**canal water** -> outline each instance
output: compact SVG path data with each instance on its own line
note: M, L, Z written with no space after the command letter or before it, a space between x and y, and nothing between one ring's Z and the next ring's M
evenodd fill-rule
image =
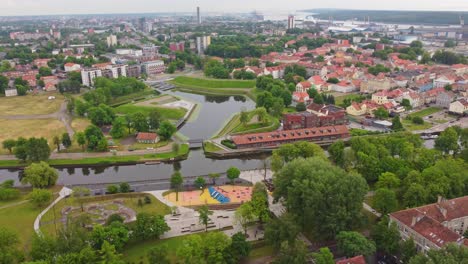
M108 166L67 168L59 169L59 177L58 184L68 185L83 184L98 184L124 182L131 182L169 179L172 174L176 169L181 171L184 176L189 177L201 175L207 175L210 173L224 173L229 167L234 166L242 170L250 170L263 168L262 159L265 157L257 156L251 158L239 159L216 160L205 157L202 149L196 149L191 151L187 160L175 163L164 163L152 165L147 165L141 164L126 166ZM191 139L209 139L216 133L233 114L239 112L243 109L249 110L255 108L255 103L248 98L241 96L210 96L193 94L177 91L172 91L168 93L198 104L194 118L183 126L179 132ZM8 170L4 169L0 171L0 182L9 179L19 180L21 171L17 170Z

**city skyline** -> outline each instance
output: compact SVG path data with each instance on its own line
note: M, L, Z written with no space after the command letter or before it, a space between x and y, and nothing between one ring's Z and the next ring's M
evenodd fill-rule
M255 10L266 12L291 12L298 10L321 8L357 9L374 10L416 10L427 11L431 10L438 11L468 11L468 4L464 4L458 0L448 0L443 2L432 0L425 1L423 9L417 1L411 2L400 0L396 0L389 3L377 2L369 0L359 0L351 2L339 0L330 0L326 2L314 3L304 0L295 0L287 2L276 0L269 1L266 7L264 1L256 0L241 0L234 2L227 2L219 6L219 1L211 0L197 0L199 1L182 0L169 4L163 0L147 1L149 0L119 1L101 0L103 1L82 0L79 5L71 7L69 2L65 1L49 0L2 0L3 4L0 10L0 16L55 15L78 14L102 14L125 13L148 13L171 12L192 12L196 15L196 7L200 6L202 12L249 12Z

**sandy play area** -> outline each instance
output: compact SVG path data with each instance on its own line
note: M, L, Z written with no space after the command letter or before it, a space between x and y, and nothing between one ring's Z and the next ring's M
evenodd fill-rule
M206 187L203 192L199 190L179 192L179 198L176 202L176 194L177 193L173 192L163 197L178 206L188 206L208 204L220 204L220 202L210 196L210 193ZM240 186L222 185L224 186L215 187L216 190L225 196L229 198L231 203L239 203L251 200L252 187Z

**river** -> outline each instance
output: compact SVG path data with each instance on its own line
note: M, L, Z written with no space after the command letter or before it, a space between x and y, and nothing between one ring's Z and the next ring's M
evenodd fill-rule
M179 169L182 174L187 177L225 172L229 167L234 166L242 170L249 170L263 168L262 159L265 157L257 156L254 158L217 160L206 158L202 149L197 149L190 152L188 159L177 163L164 163L153 165L146 165L142 164L123 166L74 167L59 169L59 179L57 183L63 185L116 183L121 182L132 182L169 179L175 169ZM170 91L168 93L198 104L193 118L178 131L190 139L208 139L212 137L234 113L240 112L243 109L249 110L255 108L255 104L251 99L241 96L210 96L194 94L177 91ZM2 169L0 172L0 182L9 179L19 180L21 171L17 170L10 170Z

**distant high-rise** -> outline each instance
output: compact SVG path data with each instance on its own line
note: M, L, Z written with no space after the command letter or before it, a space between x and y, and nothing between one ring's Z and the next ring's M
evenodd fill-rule
M200 24L201 24L202 20L201 22L201 18L200 7L197 7L197 23Z
M288 18L288 29L292 29L295 28L295 17L293 15L289 15Z

